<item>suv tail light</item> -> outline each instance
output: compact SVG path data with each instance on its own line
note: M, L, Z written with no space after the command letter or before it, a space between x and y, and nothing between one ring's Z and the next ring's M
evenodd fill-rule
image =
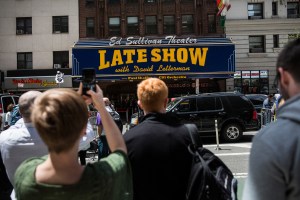
M257 120L258 119L257 115L257 111L255 109L253 112L252 118L253 120Z
M0 114L3 113L3 109L1 103L0 106Z

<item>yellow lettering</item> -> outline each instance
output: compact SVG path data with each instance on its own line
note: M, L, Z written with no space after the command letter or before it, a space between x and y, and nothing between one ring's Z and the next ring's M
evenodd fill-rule
M161 61L161 55L159 54L161 50L162 49L157 49L159 48L155 49L152 49L151 54L151 62L157 62Z
M125 49L123 53L127 58L126 63L127 64L132 64L133 62L132 56L135 55L135 49Z
M188 60L188 56L187 49L185 48L178 48L177 53L177 61L181 63L186 63Z
M98 51L99 55L99 70L103 69L108 68L110 63L109 61L105 62L105 58L106 50L100 50Z
M191 59L191 63L195 65L196 64L197 64L198 59L199 61L199 66L205 66L205 64L208 48L202 48L202 52L201 53L201 48L189 48L190 55Z
M138 56L137 63L147 62L147 53L146 55L147 51L146 49L137 49Z
M162 49L163 53L164 57L163 55L163 59L162 61L166 62L170 61L168 62L175 62L176 60L175 61L175 56L174 51L175 53L175 48L170 48L168 49Z
M121 52L120 50L114 50L113 58L112 59L111 66L122 65L123 63Z

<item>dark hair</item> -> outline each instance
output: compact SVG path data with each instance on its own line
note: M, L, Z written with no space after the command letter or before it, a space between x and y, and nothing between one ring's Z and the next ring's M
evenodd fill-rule
M280 53L277 59L276 68L282 67L285 70L289 71L292 76L295 80L296 82L300 83L300 38L299 38L292 41L288 42L284 48ZM277 75L279 79L279 75L277 71Z

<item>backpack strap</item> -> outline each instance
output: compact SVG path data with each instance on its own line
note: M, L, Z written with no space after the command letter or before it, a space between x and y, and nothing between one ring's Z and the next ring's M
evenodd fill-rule
M202 147L202 141L198 132L198 130L195 124L184 124L184 125L187 129L189 133L192 143L193 146L196 150L198 147Z

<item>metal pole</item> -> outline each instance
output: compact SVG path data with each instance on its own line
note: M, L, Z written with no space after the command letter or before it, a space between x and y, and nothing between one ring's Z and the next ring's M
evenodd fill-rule
M217 119L215 119L215 123L216 137L216 141L217 145L216 149L217 151L220 150L219 144L219 140L218 127Z

